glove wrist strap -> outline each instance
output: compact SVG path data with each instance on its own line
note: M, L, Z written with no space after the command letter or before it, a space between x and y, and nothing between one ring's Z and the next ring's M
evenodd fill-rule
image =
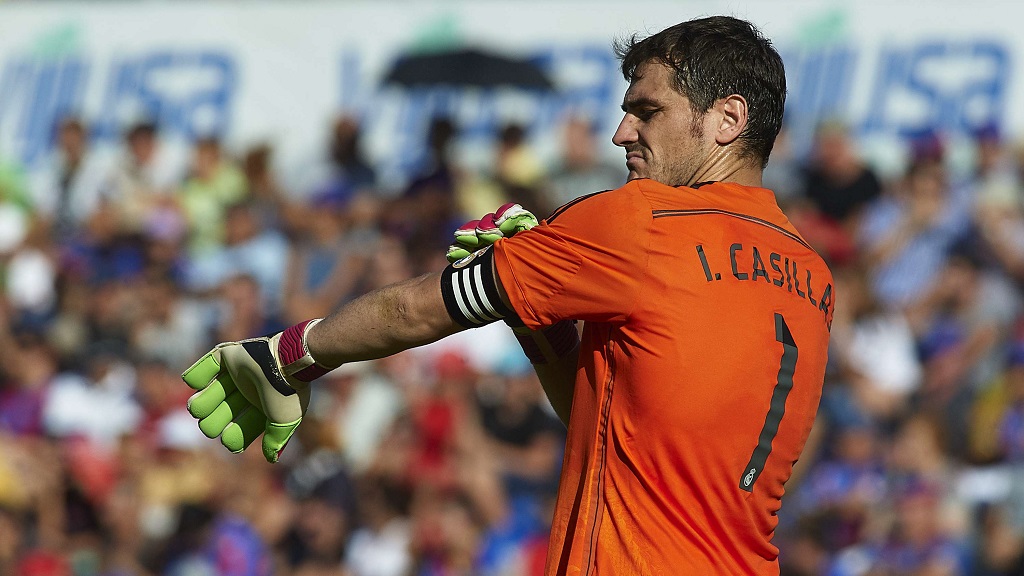
M318 318L305 321L288 328L281 334L278 346L278 358L284 375L303 382L310 382L322 376L332 370L317 363L308 350L307 341L307 336L310 329L323 319Z

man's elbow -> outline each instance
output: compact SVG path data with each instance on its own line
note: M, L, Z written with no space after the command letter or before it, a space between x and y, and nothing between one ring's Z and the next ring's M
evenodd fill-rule
M460 327L450 318L444 306L440 291L440 281L437 274L428 274L404 283L385 288L382 295L383 315L387 323L396 326L412 341L432 340L458 331Z

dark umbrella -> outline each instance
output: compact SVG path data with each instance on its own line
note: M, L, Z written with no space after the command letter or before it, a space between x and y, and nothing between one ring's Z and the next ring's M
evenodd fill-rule
M475 49L464 49L456 51L402 56L395 62L383 82L408 87L452 86L457 87L490 87L507 86L527 89L552 90L554 85L541 69L529 61L488 53Z

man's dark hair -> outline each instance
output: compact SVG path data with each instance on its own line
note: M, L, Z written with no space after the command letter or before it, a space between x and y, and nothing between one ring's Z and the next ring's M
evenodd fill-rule
M156 137L158 134L158 128L156 123L149 121L141 121L130 126L125 133L125 138L127 141L131 141L139 137Z
M786 92L786 81L782 59L769 41L750 22L727 16L716 16L683 22L643 39L636 35L614 43L614 49L621 62L621 70L626 80L632 83L642 65L650 61L664 63L675 71L675 89L688 98L695 113L700 116L710 110L717 100L736 94L745 97L748 107L748 124L739 138L741 153L761 160L762 168L766 165L776 137L781 129Z

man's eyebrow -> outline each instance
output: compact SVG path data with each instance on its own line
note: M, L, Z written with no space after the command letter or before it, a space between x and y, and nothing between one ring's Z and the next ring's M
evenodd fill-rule
M621 107L624 112L628 112L629 109L644 108L658 108L662 105L656 101L650 98L644 97L637 97L624 99Z

